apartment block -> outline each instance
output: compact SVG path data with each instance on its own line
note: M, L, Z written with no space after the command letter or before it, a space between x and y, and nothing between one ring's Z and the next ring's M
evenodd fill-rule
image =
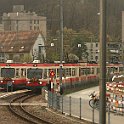
M3 13L2 18L2 25L4 26L0 26L4 28L4 31L17 31L15 32L24 31L41 31L44 37L46 38L46 17L42 16L38 16L35 12L26 12L24 9L24 5L17 5L13 6L13 11L8 13Z

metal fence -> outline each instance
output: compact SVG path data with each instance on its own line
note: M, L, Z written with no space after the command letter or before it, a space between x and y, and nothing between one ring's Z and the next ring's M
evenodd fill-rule
M73 98L70 96L62 96L56 93L46 91L47 96L45 97L47 98L49 107L50 107L61 112L62 114L66 114L67 115L76 117L80 119L84 119L83 120L92 122L94 124L99 122L99 111L98 109L94 109L89 106L89 100L88 100L84 98ZM114 123L113 119L116 113L117 115L118 111L116 111L116 112L112 110L112 107L110 103L108 109L107 107L106 116L107 124L116 124L116 120L115 123ZM120 112L123 114L124 112ZM123 121L123 117L122 115L122 119Z
M87 100L83 100L82 98L73 98L70 96L61 96L58 94L50 92L48 92L48 103L49 107L50 107L61 112L63 114L69 115L70 116L74 116L80 119L90 120L90 121L95 123L94 119L95 121L95 118L97 118L96 120L98 120L97 116L95 117L94 114L95 116L95 112L99 112L89 107L89 104ZM88 111L87 109L88 107Z

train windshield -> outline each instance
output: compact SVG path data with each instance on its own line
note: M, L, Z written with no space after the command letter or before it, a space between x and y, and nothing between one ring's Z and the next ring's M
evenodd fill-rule
M1 77L5 77L14 78L15 76L15 69L13 68L2 68L1 71Z
M41 79L42 77L42 69L27 69L27 78L29 78L30 79L36 77L34 78Z

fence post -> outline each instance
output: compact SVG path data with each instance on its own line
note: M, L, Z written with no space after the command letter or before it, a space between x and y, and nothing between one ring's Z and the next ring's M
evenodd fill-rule
M49 108L51 105L51 98L50 91L48 91L48 102Z
M94 124L94 108L93 106L92 113L92 120L93 124Z
M58 106L58 100L57 93L55 93L55 101L54 99L55 103L55 109L56 111L59 107Z
M62 115L63 113L63 94L62 96Z
M70 106L69 104L70 110L70 117L71 115L71 97L70 95L69 100Z
M81 118L81 97L80 99L80 120Z
M51 92L52 96L52 109L53 107L53 92Z
M124 103L124 98L122 94L122 116L124 113L123 109L124 111L124 106L123 101Z
M110 124L110 102L108 105L108 124Z

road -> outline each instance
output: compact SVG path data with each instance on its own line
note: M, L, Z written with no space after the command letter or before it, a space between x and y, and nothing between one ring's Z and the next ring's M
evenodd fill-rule
M99 88L98 87L95 87L91 88L80 91L70 94L66 95L69 96L71 96L72 99L82 98L82 102L83 102L81 110L82 112L81 117L86 120L92 121L93 119L93 111L89 106L89 99L90 99L88 95L94 91L98 91ZM108 115L109 115L107 111L106 113L106 124L122 124L124 120L124 116L119 115L112 113L111 112L109 117ZM99 112L100 111L96 110L94 112L94 120L97 124L99 121ZM77 111L72 114L76 115L79 115L79 112ZM76 109L75 107L73 108L77 110L79 109L76 105ZM109 120L110 118L110 122ZM76 103L77 105L77 102Z

